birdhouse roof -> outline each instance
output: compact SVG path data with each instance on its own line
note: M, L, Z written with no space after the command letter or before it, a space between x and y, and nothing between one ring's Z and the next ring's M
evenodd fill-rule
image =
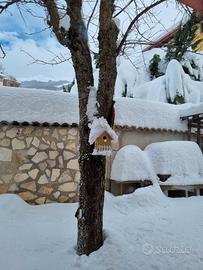
M117 134L115 132L109 125L107 121L104 117L99 117L101 118L95 118L92 123L90 127L89 143L92 144L96 141L96 139L102 135L105 132L110 136L113 142L117 142L118 138Z

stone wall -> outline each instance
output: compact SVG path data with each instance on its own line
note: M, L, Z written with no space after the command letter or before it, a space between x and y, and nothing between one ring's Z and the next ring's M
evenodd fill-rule
M78 128L60 127L21 126L7 125L0 125L0 194L5 193L16 193L26 201L33 204L41 204L51 202L73 202L78 201L78 184L80 179L77 157L78 159Z
M52 202L74 202L78 201L78 190L80 177L78 163L78 127L60 127L24 126L4 125L0 125L0 193L15 193L19 195L27 202L35 204L40 204ZM126 130L116 129L119 139L117 144L113 145L113 151L112 156L107 158L106 177L106 189L109 190L109 181L111 173L111 166L116 154L119 149L128 144L134 144L142 149L150 143L154 142L172 140L187 140L186 134L182 133L149 131L145 132L134 129L132 130Z

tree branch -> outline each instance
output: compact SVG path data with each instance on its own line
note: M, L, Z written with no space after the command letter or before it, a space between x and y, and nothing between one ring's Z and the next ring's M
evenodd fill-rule
M1 58L5 58L6 54L1 44L0 45L0 51L1 51L3 56L0 57Z
M149 6L148 6L142 11L132 20L127 29L117 49L117 54L118 56L126 40L134 25L142 15L146 13L153 8L162 3L168 0L160 0L154 3Z
M51 65L52 66L61 64L68 61L70 62L71 58L72 57L66 58L62 55L55 55L54 53L55 57L49 61L44 60L35 58L35 57L28 52L22 49L21 52L25 53L25 54L30 57L29 58L33 60L30 64L34 64ZM53 52L48 51L51 53Z
M16 4L21 2L25 2L27 1L17 0L13 0L9 1L2 1L0 5L0 14L5 10L9 8L11 5Z
M117 13L112 17L116 17L122 13L134 0L129 1L118 13Z
M91 14L88 20L87 25L87 31L89 29L89 25L93 16L99 1L100 0L96 0L96 2L94 6Z
M44 4L45 5L49 15L49 19L47 20L47 24L51 27L56 36L58 40L63 46L67 47L67 43L59 28L59 25L60 19L57 7L56 2L52 0L42 0Z

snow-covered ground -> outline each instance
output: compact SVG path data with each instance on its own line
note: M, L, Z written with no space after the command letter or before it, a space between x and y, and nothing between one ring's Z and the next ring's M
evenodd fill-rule
M0 270L7 270L74 270L78 269L87 270L130 270L134 269L145 270L203 270L203 217L202 213L203 203L203 197L196 197L175 199L165 198L158 188L148 187L137 191L131 195L119 197L114 197L107 193L106 195L104 216L105 242L103 247L89 256L77 256L74 249L76 242L76 222L74 214L78 204L52 204L40 206L30 206L15 195L0 195Z

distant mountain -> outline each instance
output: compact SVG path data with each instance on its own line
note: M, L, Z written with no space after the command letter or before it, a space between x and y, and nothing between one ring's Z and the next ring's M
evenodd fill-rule
M62 90L62 86L65 84L70 83L69 81L62 80L58 81L54 81L50 80L46 82L34 80L30 80L32 81L22 81L20 87L27 88L45 89L49 90L53 90L57 91L58 90Z

